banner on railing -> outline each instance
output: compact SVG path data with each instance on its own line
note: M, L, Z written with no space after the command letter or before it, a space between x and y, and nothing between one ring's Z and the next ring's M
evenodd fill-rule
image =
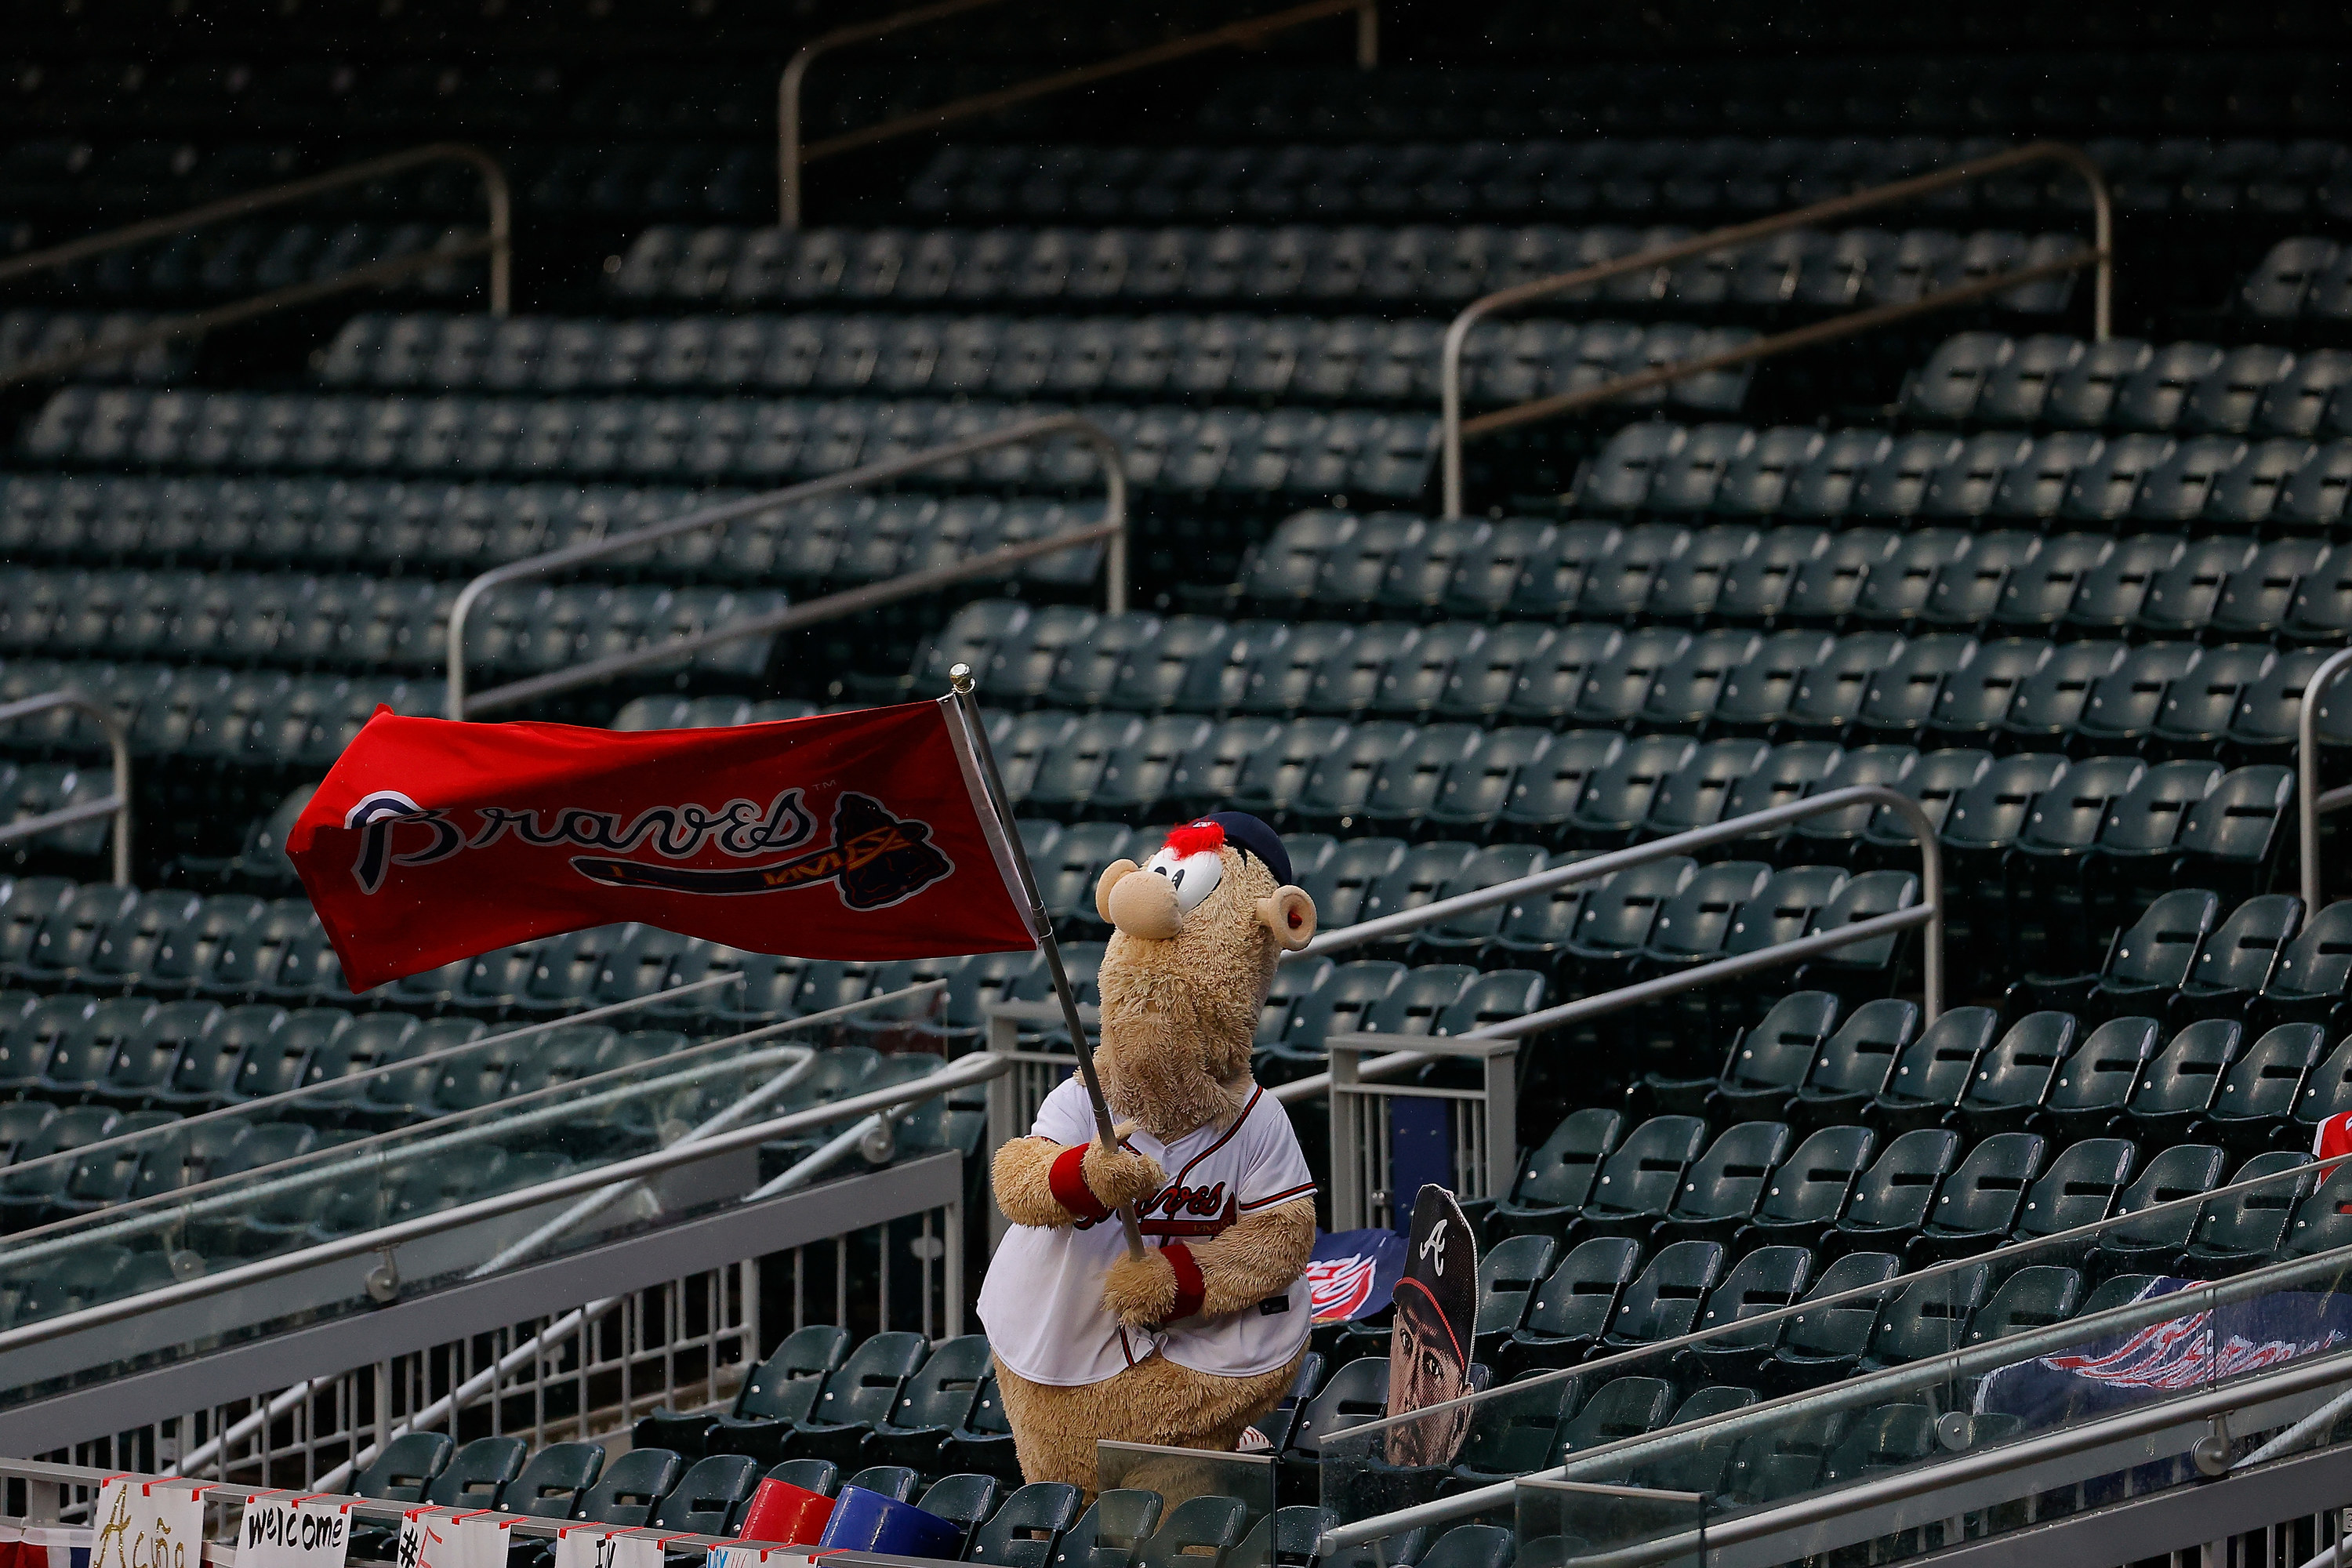
M355 991L534 937L633 921L755 952L822 959L887 961L1030 948L1035 939L961 726L942 703L924 702L792 721L704 730L625 732L542 723L472 724L378 711L337 761L288 837L288 850Z
M345 1568L350 1539L348 1504L333 1505L306 1501L290 1494L278 1498L257 1497L246 1503L237 1535L236 1568Z

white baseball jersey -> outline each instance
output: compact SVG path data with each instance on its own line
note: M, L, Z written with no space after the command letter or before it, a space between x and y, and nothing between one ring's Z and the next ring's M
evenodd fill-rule
M996 1358L1024 1379L1050 1385L1080 1385L1104 1381L1156 1352L1193 1370L1226 1376L1255 1375L1286 1364L1304 1345L1310 1329L1309 1289L1302 1276L1286 1291L1218 1318L1197 1314L1155 1332L1127 1328L1102 1304L1104 1276L1126 1249L1122 1226L1115 1216L1066 1227L1012 1226L992 1258L977 1310ZM1166 1145L1138 1129L1125 1145L1155 1159L1168 1183L1137 1211L1146 1245L1207 1240L1252 1213L1312 1195L1316 1186L1285 1109L1255 1087L1244 1113L1225 1132L1207 1126ZM1074 1075L1051 1092L1041 1106L1032 1133L1066 1146L1092 1143L1097 1133L1084 1086Z

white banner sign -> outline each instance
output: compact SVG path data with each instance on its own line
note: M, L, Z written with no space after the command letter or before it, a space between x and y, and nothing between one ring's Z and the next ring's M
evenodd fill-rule
M143 1481L113 1479L101 1486L93 1516L96 1522L89 1568L202 1568L205 1538L201 1491L206 1488L182 1481Z
M286 1498L257 1498L247 1503L237 1540L236 1568L344 1568L350 1540L350 1518L341 1507L303 1502Z
M590 1527L572 1526L560 1531L555 1552L555 1568L664 1568L664 1555L656 1534L634 1531L597 1531Z
M399 1568L505 1568L509 1531L515 1516L493 1514L486 1510L421 1509L411 1510L404 1519L398 1551Z

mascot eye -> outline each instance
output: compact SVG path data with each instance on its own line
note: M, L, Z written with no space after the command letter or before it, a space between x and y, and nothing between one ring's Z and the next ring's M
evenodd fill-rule
M1188 912L1199 905L1220 884L1223 870L1222 857L1214 851L1206 851L1181 858L1164 848L1146 862L1145 871L1168 879L1174 887L1180 912Z

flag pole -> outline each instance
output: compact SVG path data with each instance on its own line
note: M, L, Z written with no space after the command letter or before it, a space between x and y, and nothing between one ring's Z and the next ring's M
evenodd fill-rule
M950 683L970 745L977 757L991 811L996 818L1029 909L1032 929L1043 954L1072 1040L1079 1076L1092 1106L1101 1142L1107 1148L1118 1148L1112 1118L1097 1075L1087 1037L1058 946L1023 843L1007 808L1005 791L976 704L974 679L970 666L959 663L950 670ZM1132 1205L1124 1203L1117 1209L1130 1256L1140 1257L1144 1250Z

